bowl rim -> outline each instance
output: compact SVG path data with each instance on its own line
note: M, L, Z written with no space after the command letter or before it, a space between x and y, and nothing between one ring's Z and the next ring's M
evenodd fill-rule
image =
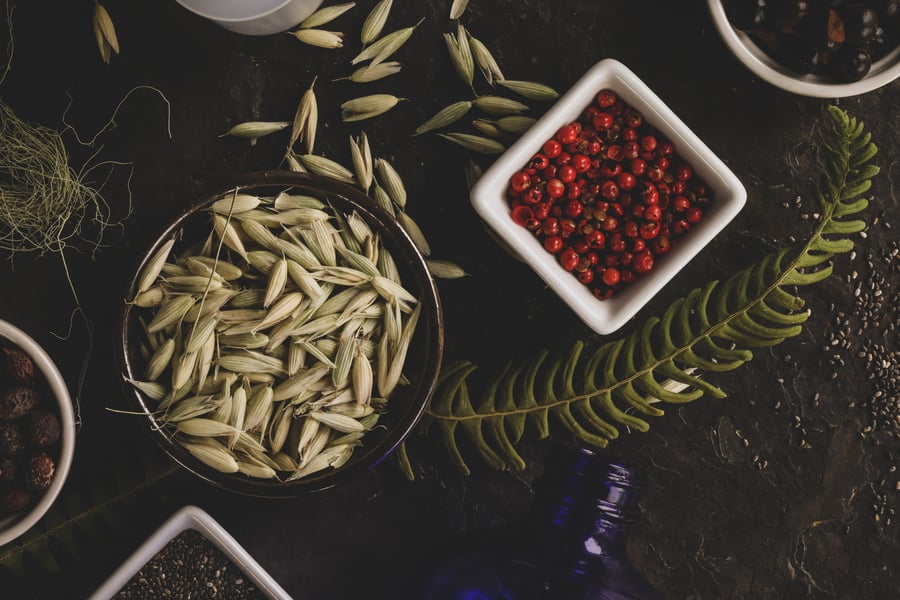
M889 84L900 77L900 45L874 64L871 73L859 81L845 83L831 83L813 75L798 75L791 72L766 55L764 51L756 46L747 34L734 28L728 20L722 0L707 0L714 24L724 42L742 64L762 79L779 88L801 95L820 98L843 98L868 93Z
M89 596L88 600L110 600L148 563L169 543L185 531L193 530L201 535L224 555L251 580L264 595L271 600L292 600L281 586L218 521L200 507L188 504L182 507L174 513L165 521Z
M568 91L483 173L472 189L470 199L476 211L495 234L537 273L578 316L595 332L603 335L615 332L633 317L740 212L746 201L746 190L738 178L686 124L635 74L618 60L608 58L601 60L582 75ZM532 234L511 219L505 194L508 180L564 124L576 119L602 88L610 88L642 113L653 126L675 143L677 153L690 164L717 196L705 218L664 257L649 275L642 277L605 301L598 300L570 273L565 271Z
M14 540L27 531L41 519L59 495L69 474L74 455L76 430L73 404L68 388L63 377L56 364L39 343L23 330L7 321L0 319L0 337L11 342L30 357L43 376L58 406L61 429L59 455L56 462L53 480L40 499L25 512L11 515L0 521L0 546Z
M124 300L120 309L115 350L121 385L128 401L141 417L141 423L152 426L147 432L171 459L193 475L221 489L243 495L264 498L293 498L330 489L373 469L395 451L415 428L425 412L436 389L444 346L444 320L442 306L436 283L427 266L425 258L400 224L373 200L357 188L334 179L307 173L273 170L248 172L234 176L198 195L199 199L188 206L156 236L151 244L141 255L126 288L124 298L134 298L139 278L147 262L161 245L175 234L193 217L217 199L239 187L241 191L257 189L303 187L320 189L366 215L367 220L375 220L406 246L405 265L421 285L423 310L419 319L425 319L433 339L425 348L421 387L407 412L408 422L401 422L382 441L384 447L372 461L351 462L336 470L329 470L290 482L257 479L218 472L204 464L182 448L167 438L156 422L142 394L128 384L125 378L134 378L135 373L129 353L129 322L132 306Z

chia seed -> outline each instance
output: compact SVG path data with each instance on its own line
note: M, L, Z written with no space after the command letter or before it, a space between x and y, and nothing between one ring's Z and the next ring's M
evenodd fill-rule
M250 582L237 566L208 539L196 530L188 529L172 539L138 571L126 585L113 597L117 600L136 600L153 599L161 597L185 600L204 598L213 598L225 600L266 600L266 596Z

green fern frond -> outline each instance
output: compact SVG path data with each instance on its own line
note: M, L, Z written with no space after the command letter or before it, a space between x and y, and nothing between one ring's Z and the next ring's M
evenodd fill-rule
M516 447L526 432L539 439L549 436L551 422L586 443L602 447L618 437L620 426L645 432L650 424L642 417L663 415L660 405L690 403L705 395L723 399L725 392L699 376L703 371L718 372L732 371L753 358L752 348L772 346L799 334L809 315L793 289L817 283L831 275L830 259L854 248L848 236L865 229L865 222L850 218L867 208L868 200L858 197L869 189L879 167L869 163L878 151L861 122L834 106L828 108L834 131L833 143L823 149L828 163L818 191L821 217L806 243L772 254L723 282L713 281L674 301L661 317L652 317L627 337L606 343L586 354L583 342L575 342L567 356L552 357L545 351L523 366L507 365L490 378L477 403L471 402L469 380L477 366L464 360L447 366L426 415L429 426L437 426L454 463L465 473L470 472L459 445L464 439L493 469L525 468Z

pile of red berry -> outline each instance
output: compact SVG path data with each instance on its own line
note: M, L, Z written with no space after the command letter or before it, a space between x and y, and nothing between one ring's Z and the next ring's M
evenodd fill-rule
M669 251L676 239L702 220L704 212L712 201L711 192L688 164L677 155L673 144L644 120L642 114L624 102L612 90L602 90L577 120L562 127L525 166L511 177L507 192L513 220L533 232L547 251L555 255L563 269L571 272L600 299L608 299L617 290L652 270L656 257Z

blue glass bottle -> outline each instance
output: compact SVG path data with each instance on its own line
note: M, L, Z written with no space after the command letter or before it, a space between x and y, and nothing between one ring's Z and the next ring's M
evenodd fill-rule
M545 464L544 474L536 486L536 498L528 521L490 547L478 549L445 562L430 580L425 600L655 600L662 597L629 562L626 552L627 527L639 517L637 503L642 484L634 468L620 462L611 462L592 449L560 446L551 451Z

